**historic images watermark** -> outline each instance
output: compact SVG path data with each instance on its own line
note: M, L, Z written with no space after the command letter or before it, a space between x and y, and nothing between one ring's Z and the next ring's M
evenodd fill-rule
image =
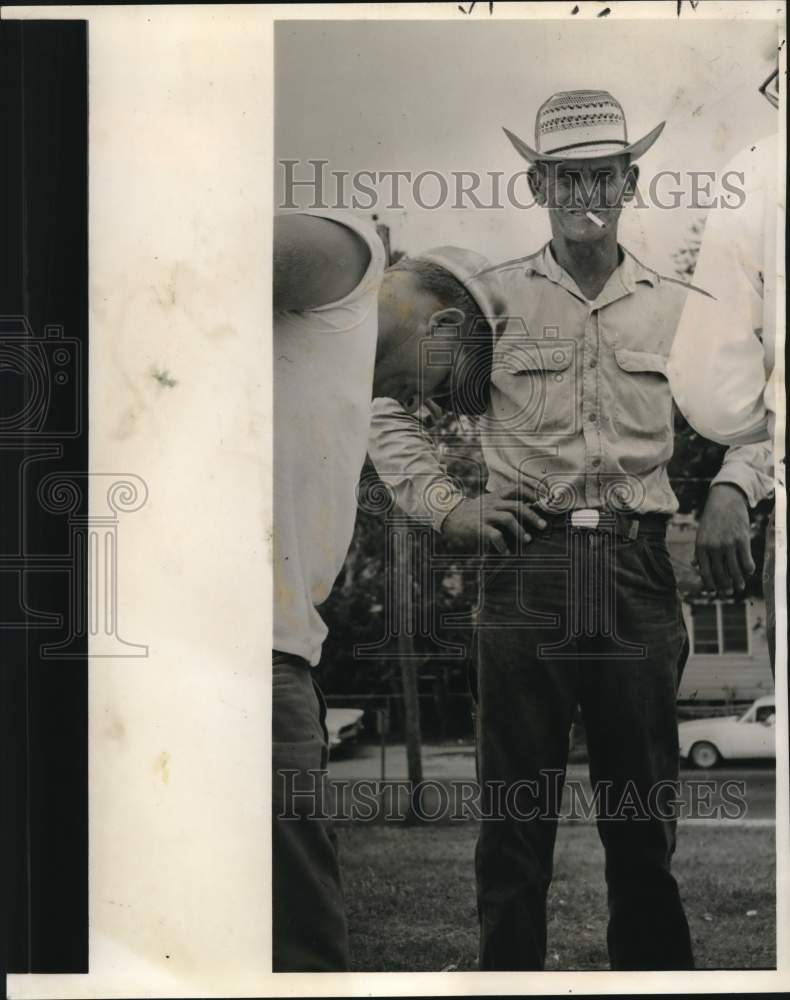
M487 782L482 786L472 779L440 780L428 779L415 783L405 779L330 780L326 770L279 769L275 774L279 820L314 819L352 820L359 822L400 822L417 813L422 821L439 823L487 820L598 822L740 821L747 817L746 781L733 778L717 780L708 778L660 781L643 790L630 780L616 787L612 781L600 781L593 787L579 778L564 778L561 769L540 771L538 779Z
M320 158L305 160L282 158L278 162L282 192L277 209L302 209L377 211L413 209L425 210L516 209L523 210L538 206L529 182L529 169L509 173L498 171L454 170L445 172L432 169L413 170L331 169L329 160ZM632 189L631 207L668 209L689 208L704 211L713 209L738 210L745 202L744 173L732 170L723 172L665 169L639 181ZM594 208L609 208L623 193L622 189L608 190L602 178L586 179L563 163L563 176L571 189L569 193ZM545 170L556 170L561 164L545 164ZM541 207L558 207L550 203Z

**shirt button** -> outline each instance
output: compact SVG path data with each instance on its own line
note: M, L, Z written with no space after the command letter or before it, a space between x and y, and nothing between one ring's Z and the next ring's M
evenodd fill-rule
M589 365L590 369L592 369L596 368L597 364L597 362L595 358L594 358L590 360Z
M601 458L595 457L597 458L593 458L591 463L593 467L597 467L600 466L601 462Z
M594 413L590 413L588 420L592 423L596 422L597 414L593 412Z

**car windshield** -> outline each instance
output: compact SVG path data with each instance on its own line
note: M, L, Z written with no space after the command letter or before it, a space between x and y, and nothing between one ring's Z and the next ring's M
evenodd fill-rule
M775 714L775 709L774 704L766 703L755 708L752 704L741 717L739 721L764 721L770 716Z

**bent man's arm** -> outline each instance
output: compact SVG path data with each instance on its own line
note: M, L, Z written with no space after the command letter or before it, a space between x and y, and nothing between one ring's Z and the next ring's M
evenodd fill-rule
M431 523L435 530L440 531L445 517L465 496L448 475L437 448L418 415L407 412L398 402L390 398L380 397L373 400L371 427L369 441L369 454L380 478L393 492L397 505L410 516Z
M350 228L324 217L294 213L275 217L273 251L273 306L275 311L302 311L318 308L343 299L360 284L370 264L371 254L363 239Z
M418 415L409 413L397 402L387 397L374 400L369 453L380 477L392 490L398 506L412 516L429 523L455 546L464 546L473 553L482 545L499 552L514 551L520 542L529 543L532 537L527 530L544 530L547 525L539 513L532 508L523 490L513 489L501 495L487 493L468 499L448 475L434 442L423 426Z

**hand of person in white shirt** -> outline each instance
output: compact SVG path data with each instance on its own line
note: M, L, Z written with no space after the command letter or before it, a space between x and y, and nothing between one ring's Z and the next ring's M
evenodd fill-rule
M744 591L746 583L756 569L751 553L751 544L749 510L745 496L739 488L729 483L717 483L711 489L700 521L696 542L696 559L705 591L716 593L721 597L730 597L735 593Z
M523 490L514 488L501 495L491 493L462 500L446 517L442 525L442 535L460 548L466 545L478 545L481 539L486 547L500 553L517 550L519 540L527 544L533 539L524 526L531 526L541 531L548 526L538 512L532 509L524 498Z

